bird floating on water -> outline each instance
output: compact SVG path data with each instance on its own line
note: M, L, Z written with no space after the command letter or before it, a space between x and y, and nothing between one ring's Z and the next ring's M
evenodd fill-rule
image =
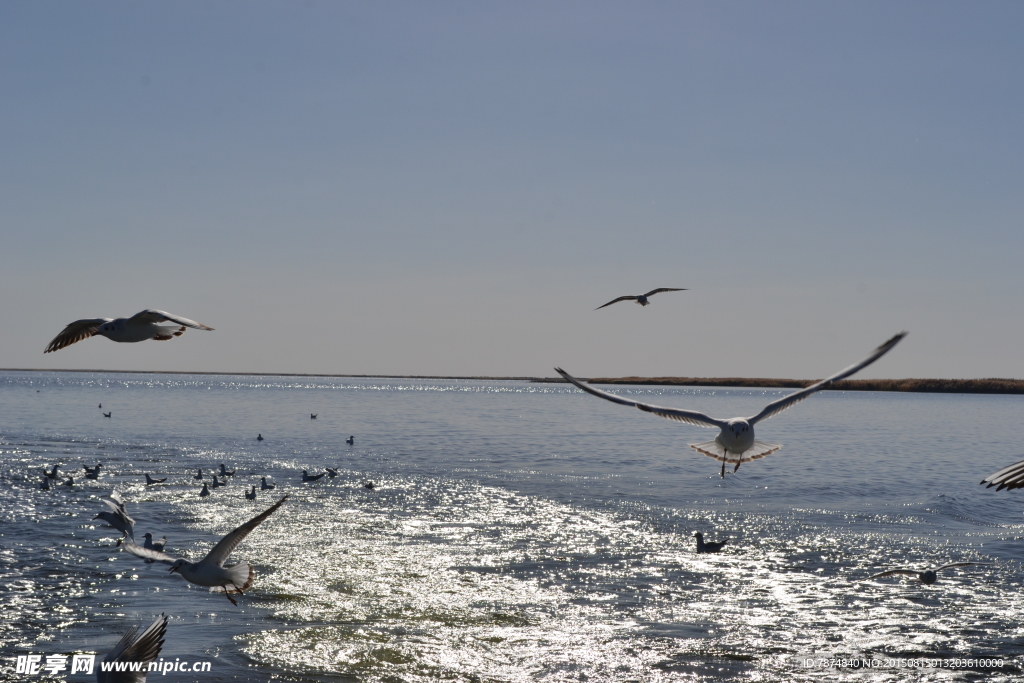
M256 440L258 441L262 441L264 440L264 436L263 438L260 432L257 437Z
M203 487L199 494L200 497L206 497L210 495L211 495L208 485L204 482Z
M696 551L698 554L703 553L715 553L719 552L729 539L725 539L719 542L705 542L701 532L696 532L694 536L696 540Z
M327 467L325 470L328 477L332 479L336 477L338 475L338 471L335 469Z
M983 479L979 484L987 484L987 489L997 485L997 491L1005 489L1010 490L1024 488L1024 460L1022 460L1005 467Z
M226 478L224 483L221 483L216 475L214 475L213 478L213 483L212 488L216 489L215 488L227 486Z
M351 436L346 440L346 442L348 445L353 445L354 443L354 436L353 436L349 435Z
M52 469L52 471L48 471L44 465L43 472L46 477L50 479L55 479L58 475L58 469L60 466L59 464L55 464Z
M256 490L256 486L253 484L251 492L247 491L244 491L245 498L249 500L255 500L257 497Z
M159 541L154 541L151 533L147 532L144 536L144 548L157 551L163 551L166 545L166 536L162 537ZM153 563L153 560L146 559L146 563Z
M302 482L312 482L316 481L325 476L326 472L318 475L311 475L307 473L307 470L302 470Z
M99 477L101 472L102 464L99 462L95 468L90 468L83 464L83 467L86 472L85 477L89 479L97 480Z
M228 600L237 606L237 602L231 594L241 594L252 586L255 578L255 571L248 563L241 563L225 568L224 563L235 548L243 539L272 514L288 499L287 494L265 511L233 530L218 542L203 559L195 563L129 543L125 544L126 550L140 557L153 560L171 565L169 571L177 573L190 583L211 588L211 592L224 592Z
M645 306L649 305L649 298L655 294L663 292L680 291L686 291L686 288L657 288L641 295L627 295L621 296L595 309L595 311L621 301L632 300L641 306Z
M74 481L73 476L69 476L68 480L65 483L66 486L73 487L74 485Z
M922 572L910 569L895 569L889 570L867 577L864 581L895 575L909 575L915 577L922 583L928 585L936 583L937 579L937 572L948 568L980 564L990 564L981 562L969 562L964 562L952 563L940 566L934 569L929 569Z
M234 476L236 470L227 471L225 466L222 462L220 465L220 476Z
M271 490L275 488L277 484L268 484L265 477L261 477L261 490Z
M203 478L202 470L201 468L197 468L197 474L192 477L196 480L202 480Z
M164 640L168 619L162 614L136 638L137 626L132 626L109 653L101 660L101 665L96 667L97 683L145 683L150 664L156 661L159 656ZM138 671L130 669L135 666L140 666ZM119 665L124 665L124 669L119 669Z
M165 482L167 478L158 479L154 479L147 473L145 473L146 483L147 486Z
M103 417L107 418L111 418L112 416L112 411L109 412L103 413L102 412Z
M104 336L113 341L127 343L139 342L151 339L164 341L183 334L188 327L210 331L214 329L200 323L156 309L148 309L138 313L131 317L114 319L104 318L78 320L67 325L64 330L51 341L43 353L48 353L56 351L93 336ZM174 325L168 326L158 324L171 321Z
M363 488L370 490L374 490L375 486L373 482L366 482L363 484Z
M317 414L312 414L311 412L310 416L313 420L317 419Z
M50 479L44 476L39 487L43 490L50 490Z
M783 446L754 440L754 425L779 413L838 381L851 375L873 363L893 348L907 333L902 331L877 348L865 359L823 380L774 401L752 417L714 418L697 411L663 407L632 400L596 388L575 378L560 368L555 368L565 379L586 392L612 402L637 408L672 420L703 427L718 427L721 433L712 441L689 444L694 450L722 462L721 477L724 478L726 463L735 463L734 472L738 469L741 463L762 458L779 450Z

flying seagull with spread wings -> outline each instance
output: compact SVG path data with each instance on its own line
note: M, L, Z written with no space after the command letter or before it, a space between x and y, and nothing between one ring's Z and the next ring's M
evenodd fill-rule
M98 666L96 673L98 683L146 683L149 663L154 662L159 656L164 640L168 618L162 613L143 633L137 636L138 626L132 626L108 654L101 660L108 666Z
M779 413L839 380L850 376L876 361L894 347L907 333L901 332L877 348L865 359L821 381L783 397L769 404L753 417L714 418L697 411L662 407L628 399L621 396L600 390L573 377L559 367L554 369L566 379L584 391L612 402L637 408L673 420L697 426L719 428L721 433L712 441L689 444L694 450L722 462L721 477L725 476L726 463L735 463L734 472L739 469L740 463L762 458L779 450L782 446L754 440L754 425Z
M650 305L649 298L655 294L663 292L680 291L686 291L686 288L657 288L641 295L625 295L617 298L595 309L597 310L621 301L632 300L642 306Z
M171 565L168 571L179 573L185 580L196 585L209 587L212 592L223 592L231 603L237 605L237 601L231 597L232 592L241 594L250 588L255 578L255 570L246 562L227 567L223 565L231 553L242 540L281 506L288 499L286 495L265 511L232 531L213 547L203 559L195 563L168 555L164 553L126 542L125 547L128 552L140 557Z
M145 341L150 339L164 341L183 334L187 327L204 330L212 331L212 328L192 320L154 309L148 309L138 313L131 317L114 319L104 318L78 320L67 325L64 330L51 341L43 353L53 352L83 340L97 335L106 337L112 341L128 343ZM160 325L167 322L174 325Z
M889 570L867 577L864 581L896 575L907 575L915 577L922 583L928 585L934 584L937 580L937 572L948 568L980 564L989 564L980 562L969 562L964 562L952 563L940 566L934 569L930 569L920 572L916 570L906 569L895 569Z
M980 482L982 484L987 484L987 489L997 485L997 491L1005 489L1010 490L1024 488L1024 459L1005 467L990 475Z

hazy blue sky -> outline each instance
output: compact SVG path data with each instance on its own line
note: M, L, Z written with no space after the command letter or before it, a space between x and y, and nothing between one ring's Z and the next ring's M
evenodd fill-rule
M0 334L0 367L28 367L364 373L550 375L556 363L580 375L822 376L849 364L902 328L912 335L864 376L1024 377L1024 225L1024 4L1017 2L536 2L100 2L0 2L0 289L7 323ZM44 357L41 350L66 324L78 318L129 315L148 307L165 309L217 327L166 343L117 344L97 338ZM659 286L689 287L691 291L661 295L647 309L628 303L593 311L610 298Z

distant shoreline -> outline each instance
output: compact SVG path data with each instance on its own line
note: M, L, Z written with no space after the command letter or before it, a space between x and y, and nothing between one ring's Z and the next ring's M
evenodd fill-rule
M1024 394L1024 380L1000 378L966 379L889 379L841 380L828 389L844 391L874 391L932 393L1003 394ZM563 378L518 376L453 376L429 375L351 374L187 371L75 369L0 368L0 372L39 372L182 375L225 376L259 376L276 377L373 379L516 381L539 383L567 383ZM618 384L664 386L728 387L759 388L803 388L818 380L755 378L637 377L615 378L594 378L586 380L596 384Z

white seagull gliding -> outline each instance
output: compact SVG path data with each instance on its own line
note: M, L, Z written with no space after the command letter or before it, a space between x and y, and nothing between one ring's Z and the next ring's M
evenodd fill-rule
M187 581L197 585L209 587L212 592L224 592L229 601L237 606L237 601L231 597L232 592L241 594L250 588L255 578L255 571L247 562L225 567L224 563L233 550L242 540L281 506L288 499L287 495L265 511L233 530L214 546L203 559L195 563L126 542L125 549L137 556L171 565L168 571L178 573Z
M724 479L726 463L735 462L734 473L741 463L762 458L779 450L783 446L754 440L754 425L760 421L767 419L798 403L835 382L853 374L874 362L894 347L907 333L901 332L877 348L865 359L825 379L770 403L755 416L726 419L712 417L697 411L663 407L632 400L600 390L573 377L560 368L555 368L565 379L584 391L615 403L634 407L670 419L702 427L718 427L721 431L713 441L689 444L694 450L722 462L721 475Z
M212 331L212 328L192 320L154 309L147 309L136 314L130 318L109 319L105 318L78 320L67 325L64 330L51 341L43 353L48 353L56 351L93 336L105 336L113 341L126 343L139 342L151 339L163 341L183 334L187 327L204 330ZM159 325L165 322L171 322L175 325Z

